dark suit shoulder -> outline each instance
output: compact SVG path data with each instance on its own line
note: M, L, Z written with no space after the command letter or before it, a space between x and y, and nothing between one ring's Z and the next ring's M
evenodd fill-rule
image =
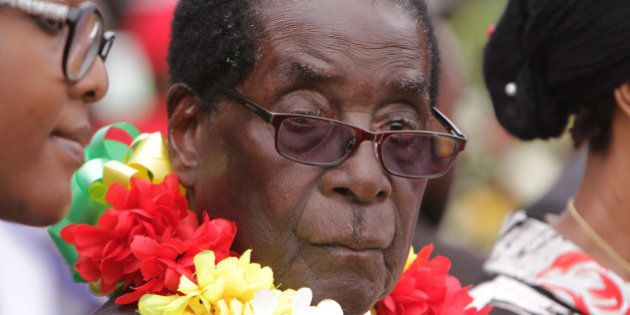
M102 306L94 312L93 311L92 315L128 315L137 314L137 304L119 305L114 302L114 297L108 301Z

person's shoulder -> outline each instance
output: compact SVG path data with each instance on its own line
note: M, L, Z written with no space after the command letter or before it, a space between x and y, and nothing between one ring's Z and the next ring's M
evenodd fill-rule
M135 304L123 305L119 305L114 302L114 297L106 303L94 312L93 311L92 315L126 315L137 314L137 305Z
M497 275L475 286L470 292L474 299L473 305L493 305L492 314L509 314L564 315L576 314L572 309L543 291L522 281L503 275Z

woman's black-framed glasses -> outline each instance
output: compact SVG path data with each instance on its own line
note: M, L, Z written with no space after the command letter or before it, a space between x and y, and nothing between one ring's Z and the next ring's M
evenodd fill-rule
M0 5L5 5L25 12L36 17L48 19L60 23L66 23L69 28L62 63L63 72L67 80L71 82L79 81L87 74L96 58L100 57L105 61L116 35L110 31L106 31L102 16L95 4L89 2L85 2L75 8L64 4L40 0L0 0Z
M429 179L442 176L448 171L458 153L464 149L467 138L451 121L436 108L432 107L433 114L449 133L422 130L373 132L359 128L337 120L307 115L270 112L241 94L229 88L219 87L222 92L270 124L275 128L275 145L278 153L287 159L303 164L326 167L333 167L341 164L348 159L363 141L373 141L374 150L384 169L391 174L402 177L416 179Z

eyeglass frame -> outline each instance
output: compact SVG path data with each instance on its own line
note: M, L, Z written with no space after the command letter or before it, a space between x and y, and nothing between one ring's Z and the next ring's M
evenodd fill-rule
M76 31L76 25L80 18L89 12L93 12L100 18L101 22L105 22L102 15L95 4L90 2L85 2L76 7L71 6L59 3L39 0L0 0L0 5L4 5L24 12L33 16L41 17L51 19L61 23L66 23L69 28L64 49L64 53L62 61L62 70L66 79L70 82L76 82L82 79L88 73L90 68L98 56L105 62L110 51L116 36L113 31L104 31L98 47L97 54L86 71L76 78L71 77L67 70L70 51L72 42L74 39Z
M458 154L464 150L468 139L452 121L448 118L434 106L431 107L432 112L439 122L449 133L426 130L384 131L378 132L374 132L360 128L339 120L309 115L272 112L236 91L227 87L219 85L218 90L228 96L251 112L258 116L267 123L273 126L275 130L275 143L276 151L282 156L290 160L301 164L331 168L340 165L350 158L358 146L364 141L370 141L374 143L374 151L384 170L393 175L406 178L415 179L432 179L440 177L447 173ZM347 126L356 131L357 137L354 147L347 155L342 157L334 163L315 163L299 160L283 154L278 148L278 133L281 123L286 119L293 117L300 117L331 122ZM423 176L411 176L399 173L393 172L386 167L379 149L382 149L382 142L387 138L382 135L400 134L401 133L412 133L429 135L434 136L444 136L456 140L453 156L448 168L438 174Z

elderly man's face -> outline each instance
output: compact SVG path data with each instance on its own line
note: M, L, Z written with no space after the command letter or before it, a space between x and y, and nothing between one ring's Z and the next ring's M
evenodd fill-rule
M195 116L194 123L180 123L177 112L171 123L173 160L176 170L189 190L194 208L207 211L213 216L235 220L239 229L234 249L240 252L252 247L255 261L272 267L280 288L312 287L316 299L333 298L350 314L364 312L393 287L404 265L426 182L393 176L384 171L374 151L374 142L363 142L348 160L336 167L326 168L298 164L280 156L274 146L274 128L235 102L223 97L216 112L211 115L189 111L182 115ZM310 114L342 120L367 130L423 129L429 117L428 93L425 89L430 68L427 44L419 25L410 13L388 2L322 0L318 1L289 1L265 6L260 13L264 28L260 58L255 69L236 90L271 111ZM179 101L179 107L193 106L190 98Z

